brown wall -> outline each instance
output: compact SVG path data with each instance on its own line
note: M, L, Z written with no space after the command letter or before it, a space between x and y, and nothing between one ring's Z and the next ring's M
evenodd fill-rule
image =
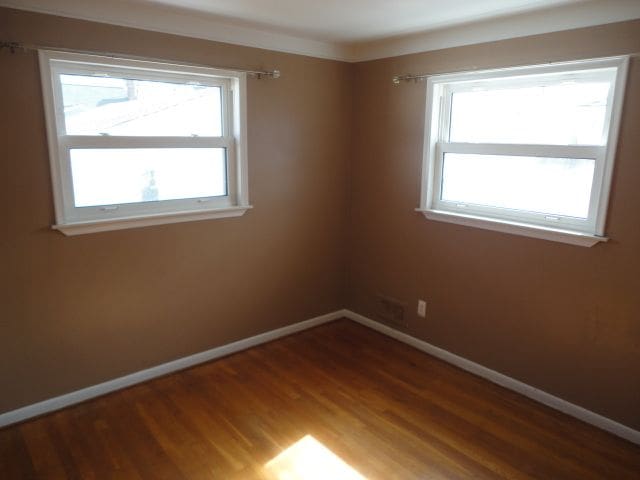
M240 218L195 222L68 237L49 229L54 219L37 54L0 52L0 219L0 413L213 347L344 307L346 210L352 66L342 63L5 9L0 9L0 39L81 49L115 52L220 66L279 68L283 76L277 80L248 80L248 102L250 199L255 208Z
M375 318L375 294L397 297L408 305L408 333L636 428L640 428L640 176L640 61L632 61L607 230L613 241L590 249L429 221L412 210L418 205L425 91L424 84L391 85L392 74L450 71L600 56L640 51L640 21L445 50L353 65L193 39L10 10L0 9L0 39L92 50L101 50L222 66L280 68L281 80L249 80L250 197L255 209L240 218L187 223L69 237L48 229L54 219L37 60L34 53L0 54L0 161L3 183L0 194L3 229L0 238L0 412L5 411L346 306ZM417 298L428 300L427 320L414 316Z
M606 26L456 48L357 64L355 78L354 157L352 161L349 288L348 306L363 315L376 316L375 294L384 294L407 303L410 334L637 429L640 423L640 58L633 59L629 78L607 227L611 242L586 248L431 221L412 210L418 206L426 89L423 83L392 86L391 77L396 74L455 71L640 52L640 20ZM427 319L418 318L415 313L418 298L428 300Z

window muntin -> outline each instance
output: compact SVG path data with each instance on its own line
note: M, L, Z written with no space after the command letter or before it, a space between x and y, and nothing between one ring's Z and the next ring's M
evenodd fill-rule
M245 74L200 67L189 67L78 54L41 51L40 56L58 226L151 217L159 218L170 214L174 223L178 215L184 215L185 219L216 218L216 210L228 217L235 208L241 215L248 207L246 170Z
M491 221L509 222L592 235L603 235L605 214L627 61L624 57L571 63L436 76L428 79L427 123L421 209L426 212L440 212Z

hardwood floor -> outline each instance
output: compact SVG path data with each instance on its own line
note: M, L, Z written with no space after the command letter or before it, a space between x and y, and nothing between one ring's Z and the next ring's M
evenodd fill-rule
M14 426L0 430L0 479L133 479L201 480L223 479L364 479L371 480L408 479L640 479L640 448L474 376L346 319L319 327Z

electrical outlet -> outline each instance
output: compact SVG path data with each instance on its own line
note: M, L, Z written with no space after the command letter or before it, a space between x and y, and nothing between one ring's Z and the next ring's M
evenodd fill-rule
M419 300L418 302L417 313L419 317L425 318L426 316L426 301L422 300Z

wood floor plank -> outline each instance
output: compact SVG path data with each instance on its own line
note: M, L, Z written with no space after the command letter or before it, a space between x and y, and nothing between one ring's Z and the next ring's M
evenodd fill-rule
M468 479L577 480L640 480L640 451L639 447L470 374L349 320L340 320L115 393L34 420L0 430L0 479L5 480L39 479L196 480L272 480L286 478L271 469L275 458L302 445L312 445L336 457L368 480L464 480Z

